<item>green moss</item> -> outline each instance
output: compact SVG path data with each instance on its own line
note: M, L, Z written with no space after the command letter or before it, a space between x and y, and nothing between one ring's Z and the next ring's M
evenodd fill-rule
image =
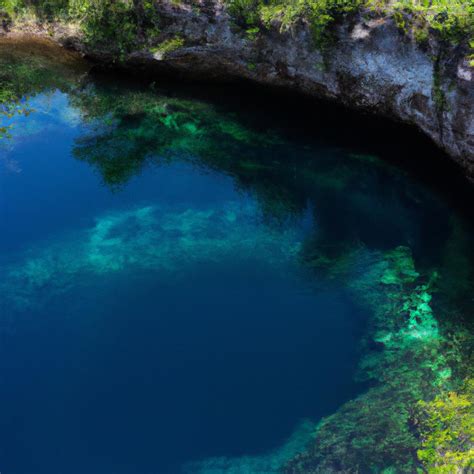
M416 42L423 45L428 43L429 39L429 34L428 30L423 28L419 28L414 31L414 34Z
M420 275L415 270L413 259L411 257L404 247L400 247L384 255L388 264L386 269L381 276L380 282L386 285L400 285L406 283L413 283Z
M423 445L417 451L418 457L425 467L428 473L439 474L447 474L457 472L469 472L474 469L474 379L468 379L458 392L451 391L439 395L429 402L419 401L417 407L416 421Z
M420 467L417 451L420 447L420 441L412 427L413 412L420 399L430 399L451 386L453 374L451 367L458 364L464 353L461 347L453 345L446 332L442 330L433 308L433 295L440 279L437 272L423 275L415 269L411 253L407 247L399 247L383 254L371 252L363 247L353 248L341 248L340 256L322 254L319 260L322 269L330 273L333 278L343 279L359 301L363 301L372 311L372 317L365 340L365 354L359 365L359 378L375 384L367 392L342 406L336 413L324 419L318 427L315 441L305 452L295 457L287 466L286 473L391 472L412 474Z
M157 53L163 56L167 54L177 50L183 47L185 43L184 39L178 36L168 39L164 41L157 46L150 48L151 53Z
M246 30L246 34L247 38L251 41L255 41L257 38L260 32L260 28L258 27L252 27L254 28L249 28Z
M323 51L331 47L337 39L332 28L345 16L360 12L392 17L399 29L407 36L411 36L420 44L427 43L430 33L438 36L442 42L456 45L468 43L470 39L474 39L474 7L469 0L434 0L429 2L412 0L400 0L396 2L384 0L240 0L228 0L229 10L236 23L246 31L262 27L268 29L278 26L279 30L287 30L304 21L309 24L316 46Z

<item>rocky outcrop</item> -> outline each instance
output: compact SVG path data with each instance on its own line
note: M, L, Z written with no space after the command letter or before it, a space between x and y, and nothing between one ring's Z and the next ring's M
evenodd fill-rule
M251 40L231 22L222 3L208 3L199 12L183 5L162 3L160 13L165 22L164 37L181 36L188 45L164 56L156 54L150 60L187 73L211 77L245 77L261 83L288 87L319 97L336 100L348 106L367 110L415 125L428 135L465 169L470 178L474 180L474 70L461 52L453 50L443 51L441 46L433 41L423 48L401 32L390 18L374 18L365 22L359 16L337 26L335 43L322 52L314 47L309 26L301 22L288 31L281 31L280 25L274 24L272 29L261 33Z
M322 51L315 47L309 25L301 21L284 31L277 22L251 37L234 24L221 0L204 0L191 4L161 0L157 4L161 21L161 31L158 37L153 39L157 46L153 51L136 51L127 57L127 65L135 67L145 66L162 71L184 74L188 77L224 80L243 78L261 83L291 88L313 96L336 101L345 105L393 118L416 126L428 135L458 163L462 166L470 179L474 181L474 69L470 65L462 48L439 44L433 35L423 47L398 29L391 17L361 16L349 17L334 28L334 42ZM106 61L107 55L81 45L80 39L53 31L52 35L61 41L80 49L99 60ZM181 46L173 50L160 49L159 45L176 38L183 39Z

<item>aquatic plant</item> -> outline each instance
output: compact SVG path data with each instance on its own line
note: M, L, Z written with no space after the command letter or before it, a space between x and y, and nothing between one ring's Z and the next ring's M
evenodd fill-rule
M437 395L434 400L428 402L422 401L418 402L416 416L416 423L422 439L422 445L418 452L418 457L425 467L428 473L436 474L462 472L469 472L474 469L474 379L467 379L458 392L450 391Z
M405 247L399 247L384 254L370 252L361 247L342 252L344 264L333 266L334 257L319 260L324 268L333 273L333 277L342 278L356 294L358 299L370 307L373 314L369 331L363 343L365 350L359 366L359 379L376 382L375 386L354 400L345 404L334 414L323 420L317 428L315 441L308 447L306 452L298 455L286 466L285 471L291 473L371 472L415 472L419 466L417 453L420 443L416 433L412 428L412 415L420 399L430 399L450 386L452 377L451 367L457 364L462 354L459 347L452 351L448 350L449 336L441 331L432 307L432 293L436 287L438 277L436 273L423 276L416 271L409 249Z
M292 458L305 449L305 446L314 438L315 426L311 421L305 419L295 430L287 441L280 447L270 452L259 455L251 456L233 457L235 458L222 457L212 458L190 463L183 467L183 474L273 474L277 474L281 472L281 467Z
M63 236L59 242L52 242L31 252L16 264L3 270L3 280L0 287L4 300L10 302L10 309L17 311L36 307L55 295L63 293L73 286L81 284L83 276L87 278L125 271L132 268L139 270L151 270L176 276L186 274L190 267L204 262L208 264L234 258L238 260L246 259L257 260L265 264L275 266L275 271L281 265L294 261L300 247L296 229L272 228L260 223L259 214L255 207L238 205L228 201L220 207L209 209L178 208L170 209L148 206L99 217L94 227L76 232L70 236Z
M88 88L74 94L71 101L73 106L82 111L83 119L89 126L85 133L78 139L73 152L76 158L89 163L98 169L106 184L113 186L119 186L127 181L151 160L155 163L167 162L177 157L181 160L198 160L201 166L205 163L212 168L230 165L234 168L239 168L239 163L230 160L230 150L237 145L268 146L276 141L275 137L264 133L260 134L246 127L232 116L218 111L209 103L169 97L151 91L107 90ZM245 161L250 162L251 153L256 153L249 148L249 153ZM246 168L247 174L258 171Z

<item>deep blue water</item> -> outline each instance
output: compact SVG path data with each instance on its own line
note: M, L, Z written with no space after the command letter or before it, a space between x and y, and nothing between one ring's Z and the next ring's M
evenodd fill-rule
M451 231L453 206L410 172L347 144L337 146L321 138L295 134L291 123L285 136L278 127L260 128L248 122L242 111L222 109L215 104L125 85L117 88L90 84L78 91L41 93L29 101L34 113L12 119L12 135L0 147L0 256L2 283L0 350L0 469L2 473L172 474L182 472L244 472L237 461L246 455L248 465L266 453L278 452L284 461L310 441L312 430L303 421L317 422L363 391L366 385L356 382L356 369L370 310L349 291L347 281L323 276L302 261L319 245L329 249L352 246L380 251L409 245L421 266L435 262Z
M94 169L70 156L74 141L83 131L81 125L71 126L57 120L55 111L67 109L66 97L58 94L34 100L35 116L17 121L9 151L1 170L2 259L9 271L34 256L41 271L54 272L37 288L26 290L27 308L8 303L3 308L0 352L1 406L0 458L2 473L178 473L184 463L219 456L237 456L263 453L282 444L304 418L315 420L330 413L361 390L353 379L365 314L341 286L318 290L315 280L297 265L296 256L287 256L287 250L258 254L259 245L275 240L284 247L298 242L314 221L308 214L290 222L291 236L284 237L284 229L278 226L267 236L273 225L262 218L252 194L236 190L232 177L215 171L203 170L191 163L174 163L145 171L117 192L106 187ZM245 207L251 215L245 227L213 228L212 216L200 232L211 239L223 230L236 235L220 235L218 244L231 246L215 259L211 242L202 244L203 255L175 264L184 268L161 269L157 263L125 264L119 271L94 272L73 267L83 235L104 215L124 213L147 206L166 207L168 214L225 208ZM156 237L135 249L138 261L145 258L146 245L160 246L169 235ZM41 131L21 137L22 127L32 120ZM231 242L248 238L250 243L234 249ZM165 264L174 267L173 255L164 255ZM60 278L69 271L71 280L66 286Z

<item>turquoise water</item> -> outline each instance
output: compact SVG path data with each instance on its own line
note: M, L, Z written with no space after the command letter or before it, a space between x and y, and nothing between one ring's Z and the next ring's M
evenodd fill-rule
M369 417L348 429L336 416L349 409L348 424L359 402L372 407L389 396L389 409L402 416L401 404L429 396L465 375L469 362L446 350L447 333L454 328L471 343L469 325L462 316L471 303L473 227L459 197L448 197L443 189L429 184L413 165L419 150L407 144L369 146L351 129L321 120L315 130L301 117L287 118L285 110L262 110L250 100L242 105L231 88L227 98L203 95L203 89L159 87L77 74L69 85L40 89L24 103L32 113L3 120L12 127L0 145L1 278L0 391L0 470L7 473L277 473L298 454L330 442L316 437L318 423L325 416L341 431L339 445L360 435L373 440L337 456L355 456L362 472L369 472L362 455L370 459L376 444ZM380 311L393 306L409 294L414 316L401 321ZM372 467L400 466L388 449L370 461ZM327 462L337 472L328 447L325 455L309 454L311 467ZM413 461L413 445L399 449L404 463ZM394 380L410 389L410 398L402 395ZM443 322L454 306L460 318ZM405 420L392 431L405 430ZM396 153L406 154L401 166ZM470 194L461 184L457 192Z

